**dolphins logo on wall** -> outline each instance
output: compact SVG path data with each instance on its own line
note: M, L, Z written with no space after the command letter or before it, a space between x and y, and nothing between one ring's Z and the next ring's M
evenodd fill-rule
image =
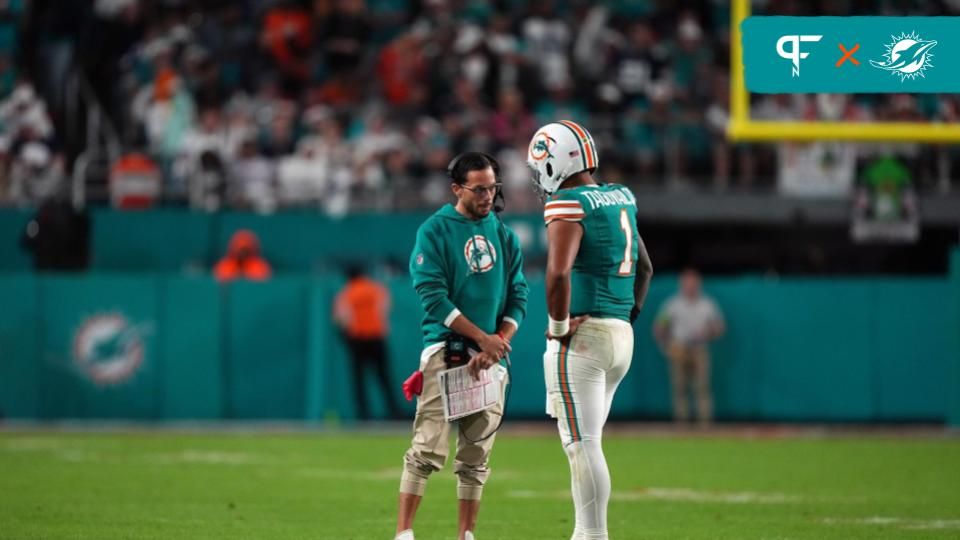
M932 61L933 55L930 51L937 43L937 41L921 39L915 32L908 34L902 33L899 37L891 36L893 42L886 46L887 51L883 61L870 60L871 66L889 71L893 74L899 76L902 82L908 79L914 79L918 77L925 77L924 71L933 66Z
M141 368L144 362L144 338L147 332L146 325L134 326L122 313L98 313L83 320L76 330L72 346L73 358L76 365L92 382L99 386L108 386L121 384L130 380Z

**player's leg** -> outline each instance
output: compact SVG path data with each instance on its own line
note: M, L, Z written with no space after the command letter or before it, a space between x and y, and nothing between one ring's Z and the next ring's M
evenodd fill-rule
M457 493L458 497L458 539L464 540L472 537L472 533L475 529L480 506L482 491L490 472L488 464L496 435L495 434L484 440L479 440L490 434L500 422L503 413L502 398L500 404L480 413L463 418L458 422L459 430L454 469L458 477ZM506 379L501 391L505 388Z
M692 353L692 363L694 367L694 388L697 399L698 415L698 419L701 425L707 425L712 421L713 407L713 402L710 377L710 362L709 353L705 347L696 348Z
M624 321L610 321L613 352L613 363L606 371L606 384L604 425L608 417L617 388L629 370L632 362L634 347L633 327Z
M553 406L565 452L570 465L571 485L576 513L574 539L605 539L607 505L610 493L610 478L601 444L603 426L607 413L606 397L607 385L606 371L611 364L612 350L610 332L599 323L589 321L582 324L573 338L548 349L548 355L545 359L545 369L555 371L554 384L547 392L553 394Z
M611 330L612 364L605 370L606 382L604 400L604 411L602 428L608 418L617 389L629 370L632 362L634 341L633 330L631 326L624 321L606 321ZM604 516L602 532L606 533L606 513L609 501L609 495L612 490L612 478L608 471L608 486L606 496L602 498ZM604 458L604 469L608 468ZM607 536L595 536L595 538L604 538ZM599 455L603 456L601 447ZM581 538L592 538L585 535Z
M424 381L422 393L418 398L416 416L414 421L412 442L404 457L404 469L401 479L397 529L397 534L412 529L414 518L420 501L425 491L428 478L434 472L442 468L449 450L449 424L444 417L437 375L440 370L445 369L442 349L429 358L424 369Z

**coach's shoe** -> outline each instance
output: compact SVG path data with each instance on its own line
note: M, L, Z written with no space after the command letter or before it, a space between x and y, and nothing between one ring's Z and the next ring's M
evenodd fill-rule
M470 531L465 531L464 534L464 540L475 540L473 533Z
M395 540L415 540L413 530L408 528L407 530L403 531L396 535Z

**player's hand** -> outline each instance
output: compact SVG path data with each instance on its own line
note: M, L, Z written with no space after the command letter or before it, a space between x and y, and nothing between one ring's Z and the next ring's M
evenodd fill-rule
M481 349L481 351L493 357L498 361L511 351L512 349L509 343L498 335L494 334L492 335L488 334L478 341L478 345Z
M630 321L631 324L635 323L636 319L638 318L641 310L635 305L634 305L631 310L629 317Z
M576 331L582 322L583 322L591 317L588 315L584 315L571 318L569 325L569 330L566 335L560 336L553 336L549 334L549 329L545 332L545 336L549 339L554 339L561 340L572 336Z
M479 374L480 370L485 370L491 367L500 361L488 354L481 352L471 358L467 365L468 372L475 380L479 380Z

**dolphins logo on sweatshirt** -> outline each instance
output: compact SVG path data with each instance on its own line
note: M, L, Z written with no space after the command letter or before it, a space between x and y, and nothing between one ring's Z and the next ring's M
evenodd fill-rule
M483 235L474 235L468 239L464 247L464 255L471 273L484 273L492 269L496 262L496 252L494 248Z

